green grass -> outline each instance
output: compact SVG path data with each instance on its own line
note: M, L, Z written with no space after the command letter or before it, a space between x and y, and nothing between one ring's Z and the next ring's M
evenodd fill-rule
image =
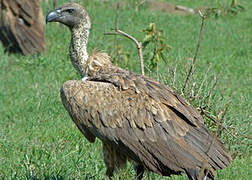
M88 143L72 122L60 101L59 90L62 84L69 79L79 79L78 75L73 68L68 57L68 47L70 36L67 28L56 24L48 24L46 28L47 50L45 54L24 57L19 55L5 54L2 45L0 50L0 179L67 179L71 178L86 179L104 179L106 170L102 158L100 140L93 144ZM231 99L230 106L224 124L235 134L236 139L223 130L221 138L225 143L234 158L231 166L219 172L216 179L252 179L251 141L247 137L251 139L252 79L252 2L249 0L239 1L248 9L234 17L226 16L207 19L197 63L196 78L202 77L211 63L213 67L212 73L221 73L221 77L215 93L216 97L221 96L224 101ZM156 23L157 27L164 30L164 35L172 49L166 56L170 65L178 64L178 76L180 80L180 74L184 74L184 65L188 59L193 57L198 37L201 20L198 16L189 16L173 15L166 13L150 11L147 7L143 7L137 12L129 6L121 8L119 23L119 27L130 34L134 35L137 39L142 40L144 36L143 30L152 22ZM101 3L97 1L82 1L92 18L92 28L89 43L89 51L95 48L112 53L115 47L115 37L106 36L102 34L114 26L115 15L113 1L108 3ZM135 44L124 38L118 37L116 39L121 44L124 53L129 53L129 62L115 62L123 67L136 72L140 72ZM171 2L191 7L206 6L217 6L217 1L204 0L199 2L195 0L191 1L173 0ZM134 179L134 173L129 163L127 169L119 172L113 179ZM166 179L160 176L148 173L144 176L153 179ZM213 112L218 110L222 103L215 99L215 106ZM167 74L165 65L160 65L163 76ZM173 179L186 179L181 176L174 176ZM45 3L43 5L45 15L47 11ZM182 82L178 82L177 88L181 87ZM59 0L58 4L64 1Z

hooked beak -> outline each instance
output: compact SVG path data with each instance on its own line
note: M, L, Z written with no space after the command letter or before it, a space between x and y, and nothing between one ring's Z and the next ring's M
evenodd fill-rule
M58 8L58 10L56 10L49 12L47 16L46 17L46 23L50 22L54 22L57 21L58 18L61 17L61 12Z

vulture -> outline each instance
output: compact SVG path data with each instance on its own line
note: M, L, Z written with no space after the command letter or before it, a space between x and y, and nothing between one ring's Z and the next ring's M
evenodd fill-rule
M45 32L45 25L42 10L40 7L40 0L0 0L0 39L5 47L7 51L14 53L20 53L24 55L27 55L31 53L44 52L46 47Z
M68 3L48 13L46 18L46 22L59 22L69 27L71 34L71 42L69 48L69 53L72 64L82 77L82 80L70 80L64 83L60 91L61 99L64 106L73 121L84 136L92 143L98 138L103 142L103 148L104 162L107 169L106 174L111 180L114 170L125 167L127 161L131 161L134 165L137 177L137 179L142 179L144 171L148 170L164 176L185 173L190 180L203 179L214 179L216 174L216 170L226 168L230 163L231 157L221 141L212 134L204 124L204 120L198 111L189 104L173 90L163 84L148 77L136 74L120 68L112 64L108 55L104 52L94 51L89 55L87 51L88 38L91 25L90 19L88 13L81 5L74 3Z

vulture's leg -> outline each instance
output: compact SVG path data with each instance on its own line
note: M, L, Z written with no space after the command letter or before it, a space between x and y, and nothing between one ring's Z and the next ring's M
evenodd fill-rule
M136 170L137 179L140 180L143 178L144 170L144 166L140 164L138 164L134 166L135 172Z
M104 162L106 166L107 169L106 174L109 178L110 179L112 178L113 174L113 173L115 169L124 168L126 167L127 157L118 149L117 149L111 145L104 142L103 143L103 150Z
M109 180L112 180L113 173L114 169L112 168L107 167L106 174L108 176Z
M111 178L112 180L113 173L115 168L114 159L113 150L111 146L110 145L103 142L103 154L104 162L106 166L107 170L106 169L106 174L110 180Z

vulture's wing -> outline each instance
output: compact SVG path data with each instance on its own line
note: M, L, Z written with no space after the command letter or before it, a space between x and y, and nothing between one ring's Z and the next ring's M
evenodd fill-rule
M229 164L231 159L222 143L218 140L213 142L214 138L200 121L196 112L187 105L180 97L173 95L169 89L157 90L152 88L163 88L163 86L148 79L142 80L142 87L136 84L120 86L128 82L118 83L123 81L120 76L115 75L113 79L105 78L103 82L88 81L84 82L80 81L69 81L64 84L61 90L61 96L63 104L78 127L85 135L85 128L83 131L80 127L85 127L89 132L90 138L98 137L104 142L109 143L133 160L137 162L141 162L146 168L160 174L165 175L173 174L190 171L193 169L199 169L205 165L209 168L212 175L214 175L215 170L224 168ZM139 76L133 76L131 80L137 79ZM208 150L213 141L212 149ZM100 78L93 78L97 81Z
M46 44L45 40L45 36L44 21L42 10L40 7L40 0L0 0L0 39L10 52L20 52L26 55L30 53L43 52L45 49Z

